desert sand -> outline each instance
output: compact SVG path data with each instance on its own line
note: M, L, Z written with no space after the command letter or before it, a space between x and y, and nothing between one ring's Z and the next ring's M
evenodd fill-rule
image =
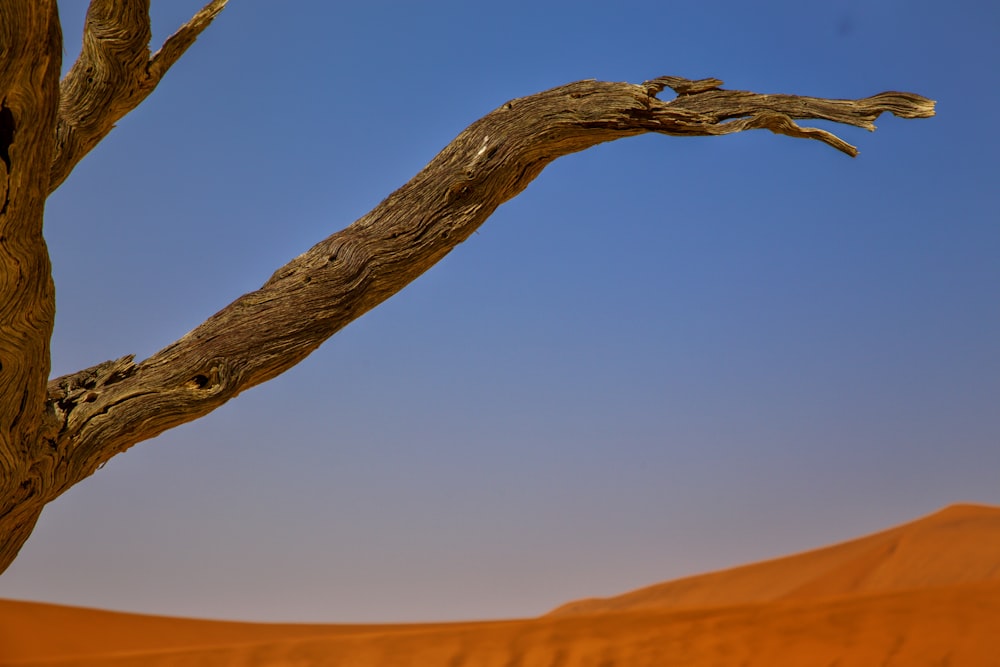
M626 666L749 667L816 666L1000 667L1000 508L960 505L886 531L806 553L664 583L614 597L571 602L540 618L513 621L396 625L292 625L237 623L147 616L0 599L0 665L124 666L315 665L457 667Z

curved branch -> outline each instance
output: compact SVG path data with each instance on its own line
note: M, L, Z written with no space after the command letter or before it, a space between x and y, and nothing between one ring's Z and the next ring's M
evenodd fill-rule
M296 364L333 334L404 287L475 231L501 203L517 195L554 159L607 141L648 132L676 135L720 135L758 127L793 136L819 139L853 155L854 148L825 131L798 127L793 119L818 118L869 128L878 115L887 111L906 118L933 116L933 101L908 93L887 93L856 101L773 95L721 90L717 80L690 81L670 76L639 84L581 81L509 102L472 124L411 180L366 215L282 267L257 291L244 295L179 340L137 365L129 356L49 383L49 435L53 460L43 467L53 475L49 488L52 498L93 472L102 463L137 442L208 413L242 391L270 379ZM669 85L679 96L666 102L655 96Z
M77 163L113 129L115 123L139 105L158 85L163 76L223 8L228 0L212 0L164 43L163 47L150 59L149 52L150 35L149 0L92 0L87 12L81 54L60 85L61 97L55 149L52 159L49 192L54 191L68 176Z

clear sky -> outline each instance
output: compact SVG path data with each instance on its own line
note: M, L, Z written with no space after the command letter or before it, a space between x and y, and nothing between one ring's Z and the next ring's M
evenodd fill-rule
M532 616L574 598L613 594L676 577L818 546L899 523L956 502L1000 503L1000 143L992 121L1000 104L1000 6L993 2L854 1L803 2L366 2L234 0L142 106L124 120L49 200L46 227L59 295L52 372L62 374L131 352L145 358L269 276L279 265L360 216L408 179L464 127L509 99L586 77L637 82L663 74L722 78L730 88L845 98L906 89L939 101L934 120L880 119L878 133L840 129L862 152L854 161L822 144L757 132L718 138L638 137L561 158L469 240L410 287L344 330L298 367L201 420L134 447L48 507L16 563L0 580L0 596L165 614L268 620L351 622ZM201 0L153 0L156 38L160 41L198 8ZM67 65L78 54L84 2L63 2Z

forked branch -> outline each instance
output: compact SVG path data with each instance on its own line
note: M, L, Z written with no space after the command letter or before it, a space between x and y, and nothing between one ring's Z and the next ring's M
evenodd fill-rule
M720 81L663 77L640 84L581 81L509 102L472 124L411 180L357 222L327 238L277 271L260 289L244 295L179 340L137 365L128 357L50 382L46 434L51 461L38 467L51 475L45 490L48 499L54 498L118 453L137 442L208 413L242 391L278 375L298 362L333 334L404 287L475 231L500 204L519 194L553 159L611 140L651 132L673 135L719 135L762 127L788 136L818 139L853 156L857 149L826 131L798 126L796 119L822 119L872 129L872 121L885 111L908 119L933 116L934 102L911 93L885 93L860 100L838 100L722 90ZM665 102L656 96L669 86L678 96Z
M49 192L54 191L66 178L78 162L111 131L116 122L139 105L156 87L163 76L223 8L228 0L212 0L164 43L163 47L150 58L151 33L148 0L92 0L87 12L81 54L61 83L59 117L56 129L56 146L51 165Z

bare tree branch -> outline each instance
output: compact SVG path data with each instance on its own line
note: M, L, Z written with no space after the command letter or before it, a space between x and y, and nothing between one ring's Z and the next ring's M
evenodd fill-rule
M872 121L885 111L908 119L933 116L934 102L910 93L886 93L859 100L837 100L721 90L719 80L690 81L671 76L639 84L581 81L506 103L466 129L418 174L369 213L282 267L258 290L241 297L176 342L139 364L127 357L50 382L46 432L52 462L43 467L53 475L45 485L46 498L54 498L116 454L171 427L201 417L244 390L276 376L296 364L337 331L403 288L474 232L500 204L519 194L553 159L615 139L651 132L673 135L717 135L759 128L796 137L819 139L852 156L857 149L826 131L800 127L794 119L823 119L873 129ZM669 86L679 94L666 102L655 96Z
M158 85L163 76L223 8L228 0L212 0L164 43L163 47L151 58L149 54L151 35L148 0L92 0L87 12L81 54L61 83L61 98L56 136L56 147L52 158L49 192L54 191L68 176L77 163L113 129L115 123L139 105Z

